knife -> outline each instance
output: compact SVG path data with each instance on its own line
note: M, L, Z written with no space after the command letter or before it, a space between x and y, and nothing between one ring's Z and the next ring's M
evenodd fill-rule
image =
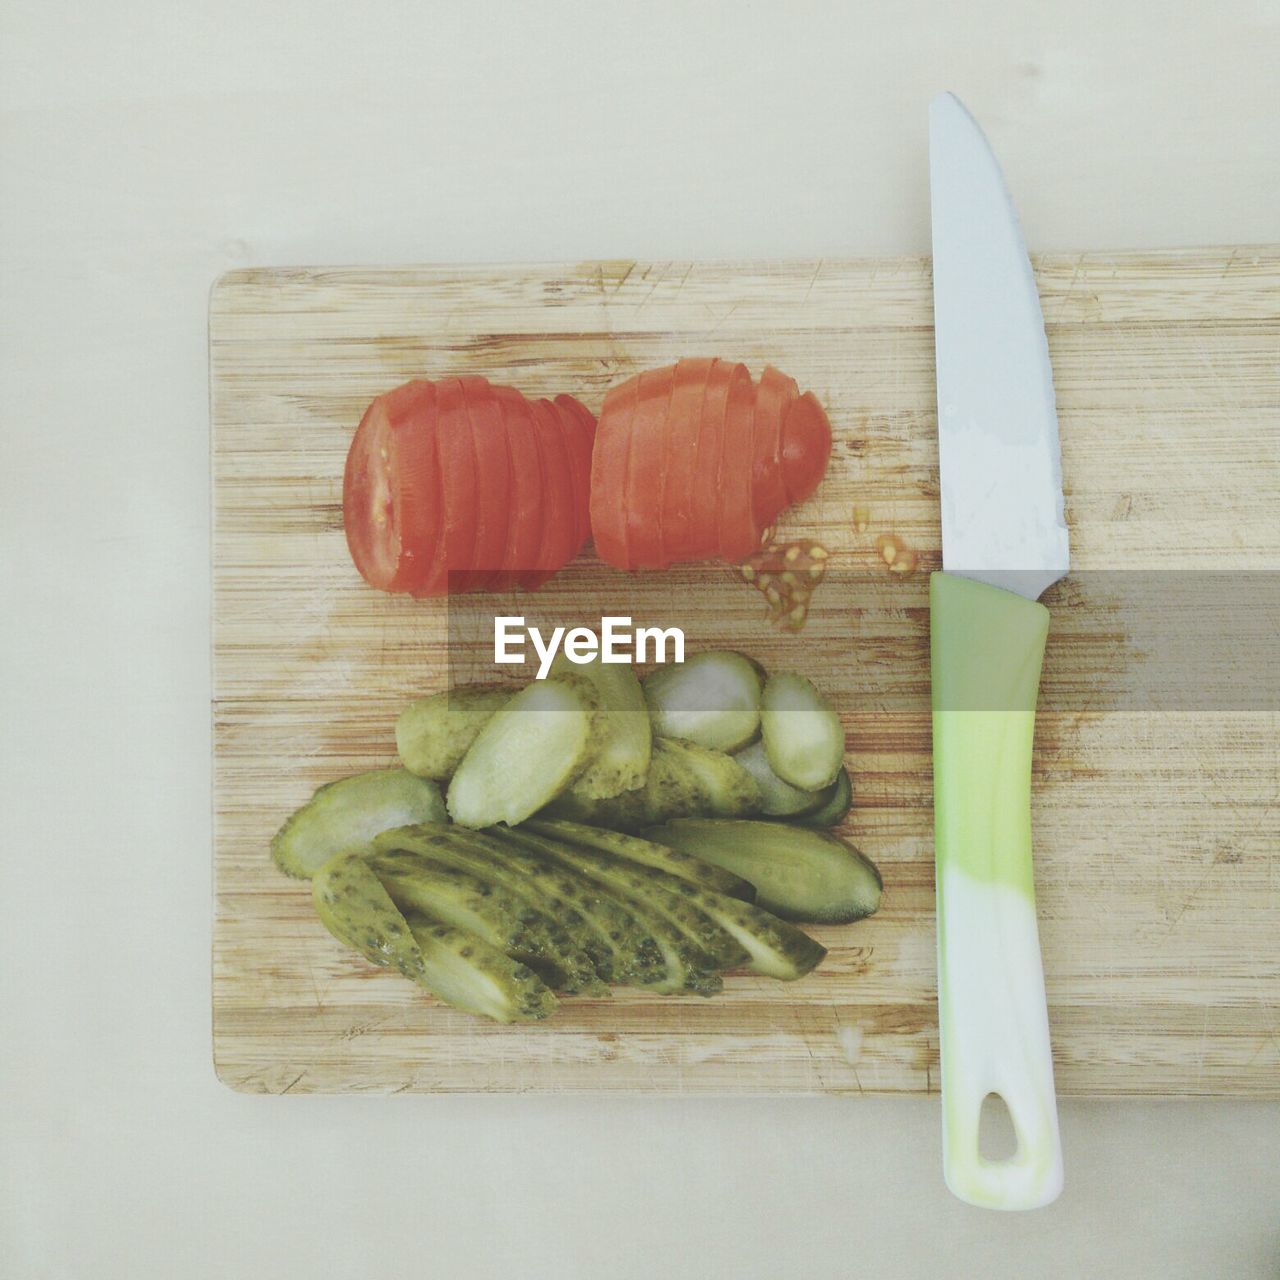
M1042 313L1022 234L996 160L977 123L954 95L942 94L930 106L930 178L943 570L930 576L930 607L939 1002L944 1173L949 1190L968 1203L999 1209L1028 1209L1050 1204L1062 1190L1063 1173L1031 858L1030 784L1035 712L1049 613L1037 597L1067 572L1069 558L1054 391ZM979 1118L988 1094L1004 1100L1016 1135L1017 1151L1006 1160L989 1160L979 1151Z

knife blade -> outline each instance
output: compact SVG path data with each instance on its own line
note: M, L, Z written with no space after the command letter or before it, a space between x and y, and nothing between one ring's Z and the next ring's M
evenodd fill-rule
M1042 313L1022 234L998 164L980 128L955 96L944 93L930 105L930 167L943 571L931 575L930 590L939 1003L944 1175L952 1192L970 1203L1006 1210L1049 1204L1061 1191L1063 1174L1031 858L1030 785L1035 709L1049 616L1037 597L1069 568L1055 397ZM1004 1101L1019 1145L1008 1160L989 1160L979 1148L983 1101L992 1093Z
M1021 229L997 162L979 126L957 97L941 94L930 106L930 180L933 256L933 284L944 569L1014 590L1033 599L1067 572L1069 560L1055 396L1041 306Z

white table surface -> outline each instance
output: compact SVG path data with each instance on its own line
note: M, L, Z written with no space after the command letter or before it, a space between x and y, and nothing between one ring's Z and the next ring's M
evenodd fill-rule
M253 1098L217 1085L210 1066L207 289L219 271L244 264L897 254L927 249L926 100L944 86L966 97L996 143L1033 248L1106 248L1279 239L1278 4L944 2L691 4L4 0L0 5L0 388L4 447L0 462L1 1021L0 1275L85 1280L270 1276L595 1277L1274 1277L1280 1274L1280 1106L1202 1102L1064 1104L1067 1192L1053 1209L1021 1217L986 1214L951 1201L940 1182L937 1099Z

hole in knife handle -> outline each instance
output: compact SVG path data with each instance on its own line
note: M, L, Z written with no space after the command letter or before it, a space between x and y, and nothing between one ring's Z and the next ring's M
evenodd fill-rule
M1016 1131L1006 1102L1000 1094L993 1092L986 1094L981 1106L979 1122L979 1154L982 1159L994 1162L1001 1162L1009 1160L1016 1156L1018 1151L1018 1141Z

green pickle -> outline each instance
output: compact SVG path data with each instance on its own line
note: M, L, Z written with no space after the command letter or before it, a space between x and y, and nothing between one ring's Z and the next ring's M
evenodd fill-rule
M443 866L410 851L398 849L373 854L369 864L395 903L403 910L415 910L470 932L533 969L551 987L573 993L586 989L601 990L594 967L577 947L565 948L562 929L524 898L459 868Z
M362 850L382 830L407 823L442 820L447 817L443 797L435 783L415 776L403 768L370 771L334 781L319 788L308 802L291 815L273 838L270 851L278 867L288 875L307 879L337 853Z

